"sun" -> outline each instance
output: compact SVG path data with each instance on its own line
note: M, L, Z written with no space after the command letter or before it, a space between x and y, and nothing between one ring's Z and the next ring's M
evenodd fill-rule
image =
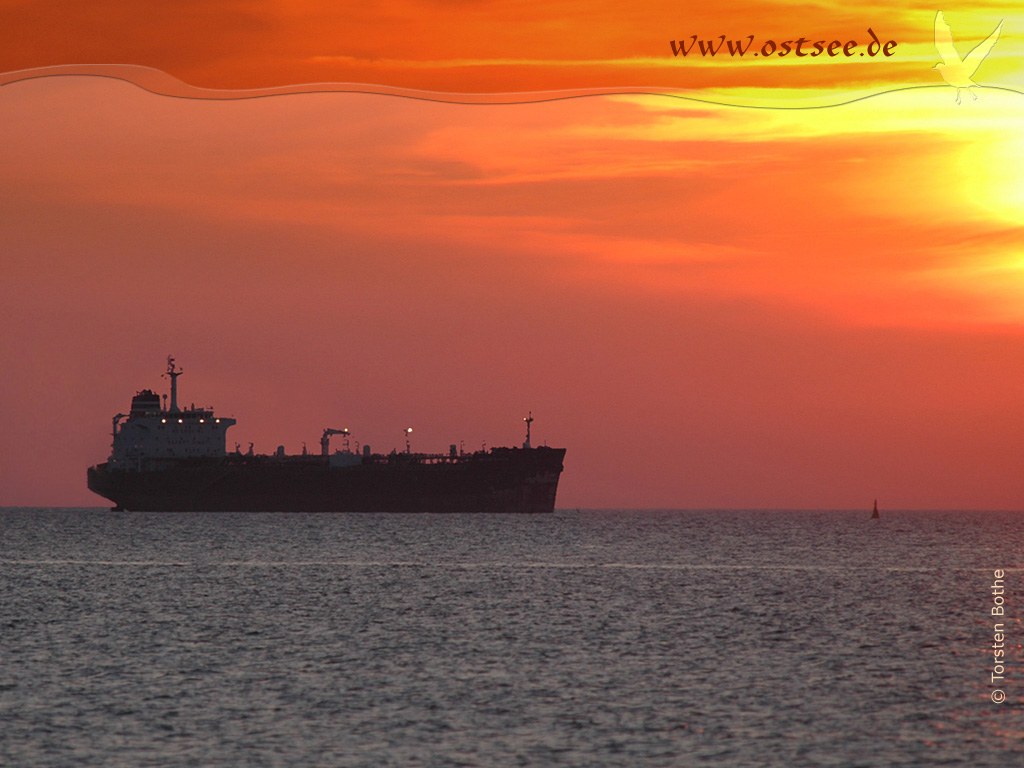
M992 91L983 91L979 99L1001 102L995 110L988 105L974 110L980 119L973 122L974 134L960 156L960 171L965 183L961 191L965 202L972 207L977 215L1016 225L1024 219L1024 185L1020 182L1024 171L1024 97L1013 94L999 94ZM970 110L976 105L966 105Z

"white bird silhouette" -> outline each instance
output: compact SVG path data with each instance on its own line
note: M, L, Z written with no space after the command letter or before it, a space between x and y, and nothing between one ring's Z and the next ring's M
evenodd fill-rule
M977 86L971 79L998 39L1002 25L1002 20L994 31L982 42L977 45L965 58L961 59L954 45L950 27L944 20L943 14L940 10L935 17L934 30L935 46L942 59L942 63L937 63L932 69L938 71L946 83L954 87L957 91L956 102L960 103L960 89L967 89L975 101L978 97L968 89Z

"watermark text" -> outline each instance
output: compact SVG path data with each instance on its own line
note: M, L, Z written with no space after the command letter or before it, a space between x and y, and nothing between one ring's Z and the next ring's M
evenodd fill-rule
M991 674L991 684L1002 686L1005 682L1005 674L1007 663L1007 655L1006 651L1007 641L1004 622L1006 603L1004 578L1006 573L1001 569L996 569L991 587L992 605L990 615L997 618L993 625L993 670ZM1000 688L996 688L991 693L991 700L997 704L1005 703L1006 698L1005 692Z
M759 45L755 45L755 34L739 39L729 39L723 34L716 38L700 39L695 34L684 40L669 40L673 57L698 56L708 58L719 56L742 57L749 53L752 57L774 57L815 58L821 56L835 57L876 56L892 57L898 42L890 39L884 43L869 26L867 33L870 37L870 42L864 43L854 40L818 40L813 42L811 38L801 37L778 42L770 38Z

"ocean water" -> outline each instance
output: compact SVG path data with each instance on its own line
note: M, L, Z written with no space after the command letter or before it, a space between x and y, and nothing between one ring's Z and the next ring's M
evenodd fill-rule
M863 511L560 511L551 516L139 514L73 509L0 509L0 763L4 766L528 766L1005 766L1024 761L1024 670L1021 665L1024 513L886 512L875 522ZM992 684L995 621L1002 622L1010 660L998 685ZM1005 617L992 617L994 570L1003 569Z

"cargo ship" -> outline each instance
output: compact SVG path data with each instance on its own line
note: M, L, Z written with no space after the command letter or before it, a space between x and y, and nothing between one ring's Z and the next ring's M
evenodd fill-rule
M226 451L226 434L236 419L215 416L213 408L178 408L177 379L183 372L169 356L166 374L170 381L170 401L147 388L132 397L130 412L113 416L112 451L107 461L87 469L88 489L112 502L115 510L146 511L333 512L552 513L566 449L530 445L531 413L526 419L526 439L522 447L498 447L467 453L452 445L447 454L412 453L407 438L405 452L372 453L368 445L353 451L348 429L324 429L318 454L286 455L282 446L272 455L253 454L251 443L247 453ZM331 436L341 436L343 448L330 451Z

